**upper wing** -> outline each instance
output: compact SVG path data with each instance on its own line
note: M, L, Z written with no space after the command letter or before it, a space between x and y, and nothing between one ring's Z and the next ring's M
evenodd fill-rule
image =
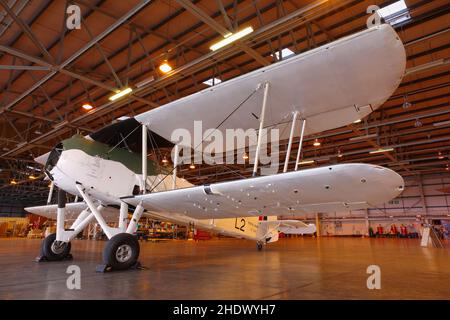
M51 219L56 219L58 205L49 205L30 207L25 208L25 210L31 213ZM66 203L66 220L71 221L75 220L82 211L87 208L86 203L82 202L78 202L74 203ZM118 222L119 210L112 207L105 207L102 211L102 215L107 222Z
M147 210L155 212L162 212L166 214L176 213L199 219L212 219L267 215L293 215L304 212L327 212L346 209L360 209L386 202L400 194L404 186L404 182L401 176L389 169L367 164L342 164L333 166L290 172L271 176L266 176L200 186L122 198L123 201L135 206L141 203Z
M267 80L270 84L265 122L265 127L280 128L280 139L288 138L289 130L283 130L288 126L294 110L299 111L299 118L307 119L305 130L306 135L346 125L369 114L387 100L399 85L404 74L406 59L405 51L402 43L395 31L389 25L384 24L338 40L318 48L252 72L164 105L135 117L137 121L147 124L151 130L168 140L172 141L171 136L175 129L186 128L194 137L194 121L202 121L203 130L217 127L223 120L228 119L219 127L222 132L226 129L241 129L258 128L262 101L262 90L254 95L230 116L233 110L247 98L256 87ZM198 143L192 139L190 147L196 147Z

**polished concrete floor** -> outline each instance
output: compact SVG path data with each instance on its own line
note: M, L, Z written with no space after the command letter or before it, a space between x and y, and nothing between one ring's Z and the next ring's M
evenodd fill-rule
M450 299L450 249L420 248L418 240L406 239L298 238L281 240L277 243L269 245L261 252L256 251L254 242L231 239L222 239L198 242L191 241L141 242L141 263L149 269L100 274L95 272L95 267L99 263L104 242L81 240L74 241L72 247L73 261L42 263L34 263L33 259L39 251L40 240L10 239L0 239L0 299ZM67 276L66 269L71 263L81 267L81 290L68 290L66 284ZM381 290L368 290L366 283L368 275L365 271L369 265L378 265L381 269Z

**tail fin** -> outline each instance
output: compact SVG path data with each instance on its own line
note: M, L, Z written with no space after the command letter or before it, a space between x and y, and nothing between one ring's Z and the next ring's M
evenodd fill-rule
M277 216L261 216L259 220L259 223L257 231L257 238L266 243L269 243L278 241L279 237L279 233L278 229L279 225Z

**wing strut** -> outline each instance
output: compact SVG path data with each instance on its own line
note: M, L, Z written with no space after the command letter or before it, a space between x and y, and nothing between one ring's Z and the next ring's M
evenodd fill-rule
M298 111L295 111L293 115L292 123L291 128L288 145L287 149L286 154L283 172L287 172L290 156L293 139L295 131L296 122L298 113Z
M302 119L302 124L301 133L300 137L298 150L296 160L295 167L295 171L299 170L298 169L298 164L299 164L302 147L302 146L304 135L306 120L307 119Z
M264 126L265 113L266 109L268 92L269 88L269 82L265 82L264 85L264 94L263 98L262 109L260 119L260 123L259 127L257 144L255 157L255 161L252 175L253 177L257 175L258 166L260 149L262 140L262 130Z
M147 176L147 128L146 124L143 124L142 127L142 177L143 181L142 188L142 194L146 194Z

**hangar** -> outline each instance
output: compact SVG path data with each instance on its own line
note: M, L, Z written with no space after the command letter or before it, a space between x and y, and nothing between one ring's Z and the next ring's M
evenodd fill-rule
M422 299L448 299L450 210L449 5L448 1L397 0L393 1L309 0L132 0L128 1L96 0L53 1L0 0L0 299ZM245 133L241 149L227 140L226 130ZM66 279L72 270L81 270L81 279L71 288Z

